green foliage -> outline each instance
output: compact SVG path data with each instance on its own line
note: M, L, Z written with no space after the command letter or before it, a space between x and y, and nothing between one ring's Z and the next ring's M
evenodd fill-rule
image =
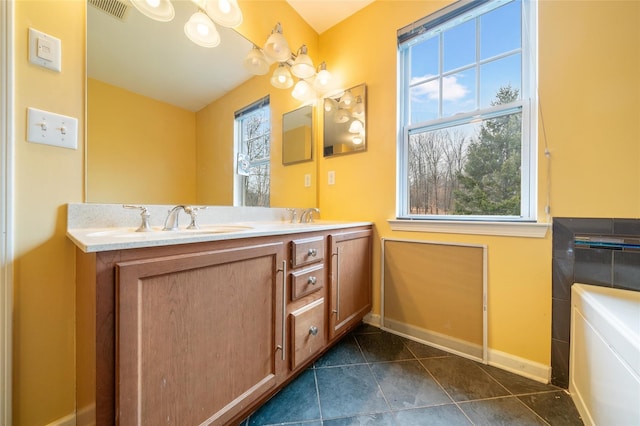
M463 215L499 215L520 216L521 178L521 113L515 113L483 121L479 133L469 146L466 163L462 172L458 175L459 187L455 192L455 201L454 214ZM518 99L518 90L508 86L500 88L492 105L507 104Z

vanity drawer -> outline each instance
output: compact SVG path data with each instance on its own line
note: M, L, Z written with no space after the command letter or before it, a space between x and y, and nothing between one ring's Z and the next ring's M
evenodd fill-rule
M325 275L324 264L320 264L291 273L291 300L294 301L302 297L322 289L324 285L324 277Z
M321 298L295 311L290 314L291 336L291 368L295 369L325 347L325 311L324 298Z
M325 246L324 237L314 237L312 238L293 240L291 243L291 257L292 267L295 268L300 266L317 262L324 259Z

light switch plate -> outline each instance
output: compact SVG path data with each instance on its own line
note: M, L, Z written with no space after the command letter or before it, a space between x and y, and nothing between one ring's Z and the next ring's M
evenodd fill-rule
M33 108L28 108L27 127L27 140L30 142L55 146L73 149L77 149L77 132L78 124L76 118L45 111Z
M310 187L311 185L311 174L305 174L304 177L304 186L306 187Z
M328 185L334 185L335 183L335 171L329 171L328 174Z
M57 38L41 32L32 28L29 28L29 59L30 63L49 69L59 72L61 72L61 40Z

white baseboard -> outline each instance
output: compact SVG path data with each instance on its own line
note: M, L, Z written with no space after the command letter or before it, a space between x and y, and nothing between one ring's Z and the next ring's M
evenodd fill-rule
M363 320L367 323L380 327L388 331L433 347L471 359L482 361L482 346L428 330L385 318L385 326L381 326L382 322L380 315L370 315ZM551 376L551 367L537 362L497 350L487 348L487 364L539 382L549 384Z
M92 404L78 409L76 416L76 426L95 426L95 404Z
M76 417L75 413L73 413L56 420L52 422L45 426L75 426L76 424Z
M381 316L377 314L372 314L371 312L367 314L366 314L362 321L366 324L368 324L377 327L381 327Z

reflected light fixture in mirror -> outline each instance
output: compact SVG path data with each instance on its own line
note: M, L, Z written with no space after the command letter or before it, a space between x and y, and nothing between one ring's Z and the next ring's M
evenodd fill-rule
M220 43L220 37L214 23L206 14L201 11L198 11L192 15L184 27L184 32L191 41L200 46L210 48L217 47Z
M274 62L279 62L270 80L273 87L284 89L291 87L294 83L290 79L292 74L300 79L292 93L293 98L307 102L316 98L318 93L322 94L327 92L330 88L331 74L327 71L326 63L322 62L317 71L308 53L307 46L303 44L295 54L292 53L284 36L281 23L277 23L261 51L262 55L255 51L260 48L254 46L245 59L244 64L246 69L255 75L265 75L264 67Z
M169 22L175 17L175 11L173 5L169 0L130 0L133 6L144 15L154 20L162 22Z
M184 31L186 35L191 41L200 46L209 48L216 47L220 42L220 36L215 26L214 21L222 26L231 28L237 26L242 23L243 17L236 0L191 0L199 9L189 18L184 27ZM175 16L175 10L173 5L170 0L130 0L134 7L146 16L156 21L167 22L171 21Z
M362 152L366 150L366 85L362 84L325 98L324 105L323 153L325 157L351 153Z

